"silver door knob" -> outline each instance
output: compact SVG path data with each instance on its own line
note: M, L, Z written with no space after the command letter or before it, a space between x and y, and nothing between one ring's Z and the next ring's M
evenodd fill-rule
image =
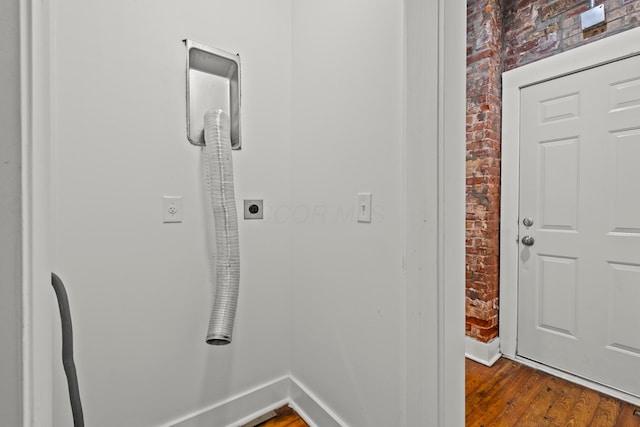
M535 242L534 238L531 236L524 236L521 240L524 245L527 246L532 246Z
M528 217L527 217L523 219L523 226L524 224L527 228L528 227L532 226L534 222L532 218Z

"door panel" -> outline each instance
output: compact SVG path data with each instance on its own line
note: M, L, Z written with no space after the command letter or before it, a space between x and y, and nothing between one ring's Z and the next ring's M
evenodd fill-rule
M640 107L640 79L636 78L632 78L625 81L610 83L610 89L611 111L613 112L636 107Z
M540 202L542 203L541 210L542 229L549 230L560 230L575 231L577 227L578 177L578 156L579 150L577 137L557 141L545 142L540 144L541 153L540 172L542 181Z
M636 265L632 265L609 263L610 271L610 277L611 295L609 311L610 315L609 324L608 345L614 350L619 350L632 353L637 356L640 356L640 333L638 333L638 325L640 325L640 311L633 304L629 304L629 301L640 301L640 266Z
M520 223L518 319L518 355L532 359L640 397L640 311L637 307L640 300L640 56L627 59L521 89L520 148ZM527 247L523 242L523 236L533 237L533 245ZM526 217L533 218L533 225L527 226L521 222Z
M607 182L608 190L613 197L609 213L611 220L611 232L640 234L640 205L634 196L640 196L639 190L640 176L640 129L635 129L630 131L612 132L610 142L610 159L609 171L612 172L611 179Z
M568 337L575 338L576 312L575 308L576 286L576 259L555 256L539 255L539 262L538 287L539 292L536 303L538 307L538 320L537 324L539 328L562 334Z

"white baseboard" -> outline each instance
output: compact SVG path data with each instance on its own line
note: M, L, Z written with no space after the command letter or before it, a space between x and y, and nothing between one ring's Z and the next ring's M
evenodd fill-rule
M312 427L347 427L347 425L325 405L299 381L291 377L290 390L291 405L306 422Z
M241 425L240 422L247 422L269 411L287 403L290 378L286 376L262 385L185 416L168 424L163 427L200 427L223 426L234 426Z
M272 410L276 409L287 404L291 405L306 422L312 427L347 427L344 423L325 405L303 385L295 379L289 376L285 376L242 393L231 398L185 416L166 424L162 427L204 427L219 426L236 427L241 426Z
M470 359L488 366L492 366L501 356L500 349L500 338L495 338L487 343L483 343L467 336L465 338L465 356Z

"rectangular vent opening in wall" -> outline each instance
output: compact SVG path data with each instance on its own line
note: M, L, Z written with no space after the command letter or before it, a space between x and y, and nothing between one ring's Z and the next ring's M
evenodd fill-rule
M187 122L187 137L192 144L201 146L205 145L204 136L204 114L208 111L221 109L230 116L230 136L232 148L237 150L241 148L240 120L240 56L236 55L186 39L185 43L187 51L186 78Z

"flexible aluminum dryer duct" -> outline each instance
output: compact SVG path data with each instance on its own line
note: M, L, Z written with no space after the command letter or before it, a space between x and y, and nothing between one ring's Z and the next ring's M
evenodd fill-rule
M238 297L240 272L238 222L234 195L232 157L230 137L230 121L228 115L221 110L206 112L204 120L205 146L203 150L204 154L204 177L208 190L214 219L216 252L215 257L216 286L215 295L206 341L210 345L223 345L231 342Z

